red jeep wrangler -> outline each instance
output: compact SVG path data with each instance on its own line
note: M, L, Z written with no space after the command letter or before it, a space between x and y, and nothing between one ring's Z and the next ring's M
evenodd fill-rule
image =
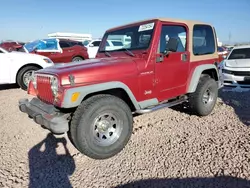
M160 109L186 103L193 112L200 116L205 116L210 114L215 106L220 85L217 67L218 59L216 34L214 28L209 24L200 22L169 19L150 19L114 28L106 31L97 53L97 58L63 65L55 66L36 71L29 85L28 93L36 96L32 100L22 99L18 103L20 110L33 118L36 123L41 125L56 134L67 133L74 146L82 153L94 159L104 159L114 156L122 150L129 140L133 129L133 115L147 113ZM123 47L113 49L105 42L114 37L125 42Z

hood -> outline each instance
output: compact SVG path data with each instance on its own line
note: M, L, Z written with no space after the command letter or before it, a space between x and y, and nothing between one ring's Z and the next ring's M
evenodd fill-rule
M31 59L36 58L42 59L41 58L43 59L46 58L49 58L41 55L35 54L33 54L24 52L14 51L13 51L9 53L12 57L24 58L28 59L26 58L33 58Z
M101 82L111 80L116 80L121 79L127 77L132 77L137 75L138 71L137 66L134 59L130 58L116 57L109 57L107 58L87 59L87 60L75 62L59 64L56 64L50 67L37 71L37 73L49 74L56 75L60 77L62 85L70 84L69 81L69 75L73 75L75 79L75 84L90 83L97 82Z
M250 68L250 59L238 59L234 60L225 60L225 66L232 68Z

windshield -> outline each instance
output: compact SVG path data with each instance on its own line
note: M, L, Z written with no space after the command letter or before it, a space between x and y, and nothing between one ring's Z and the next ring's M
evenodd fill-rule
M122 29L117 30L110 32L105 33L104 37L103 38L102 44L100 47L99 52L109 51L117 51L125 49L132 50L137 50L146 49L149 47L152 37L154 29L154 22L145 24L129 27ZM108 41L112 41L113 45L114 46L109 46L107 42ZM114 43L113 41L115 41L115 45Z
M85 40L84 42L83 40L83 45L86 46L90 43L90 40Z
M61 50L59 44L58 40L56 39L44 39L40 40L36 40L25 44L24 47L28 52L31 52L35 50L35 49L41 51L59 51Z
M229 59L250 59L250 48L243 48L241 49L235 49L233 50L228 58Z

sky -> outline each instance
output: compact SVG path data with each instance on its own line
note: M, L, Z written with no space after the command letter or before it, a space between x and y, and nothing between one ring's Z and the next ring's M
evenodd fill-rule
M213 24L216 29L217 35L220 41L225 42L240 42L250 42L250 0L173 0L175 1L167 0L98 0L38 0L1 0L0 9L0 40L9 40L28 41L37 39L46 38L48 33L59 32L89 33L96 38L102 37L105 31L112 27L150 18L159 17L187 19L203 21Z

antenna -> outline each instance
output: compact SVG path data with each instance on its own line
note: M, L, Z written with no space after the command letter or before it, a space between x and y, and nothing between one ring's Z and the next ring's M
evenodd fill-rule
M229 33L229 43L231 43L231 30Z

